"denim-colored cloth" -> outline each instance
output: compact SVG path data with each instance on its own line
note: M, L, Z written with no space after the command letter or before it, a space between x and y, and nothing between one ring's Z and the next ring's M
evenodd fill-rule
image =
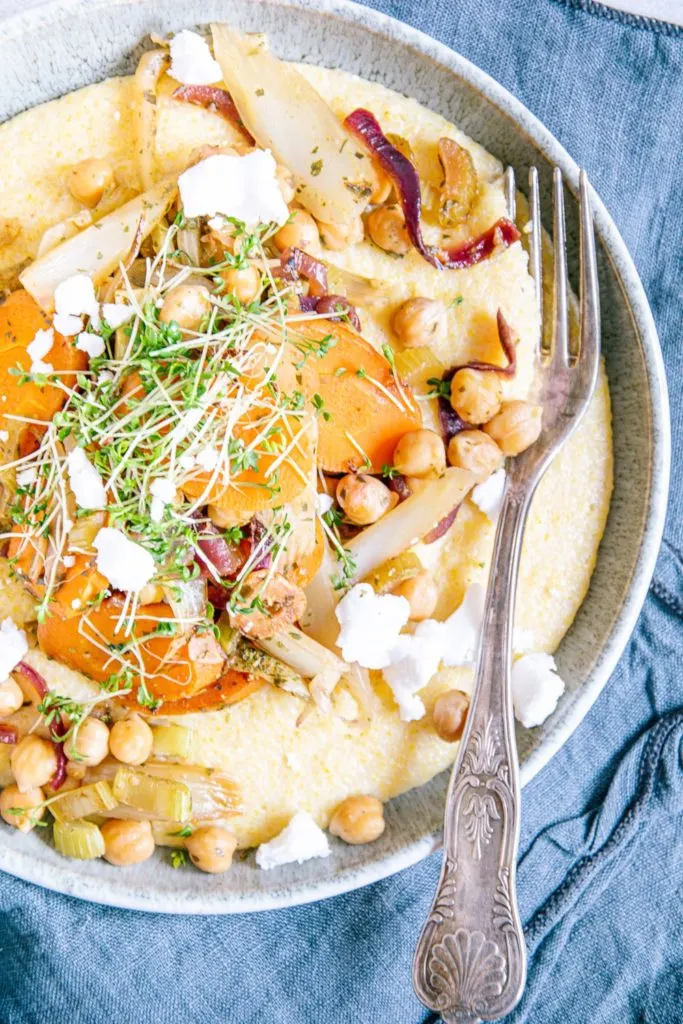
M430 33L474 61L521 99L554 133L589 174L635 257L657 320L669 375L674 433L673 491L666 537L651 590L636 631L611 681L576 733L524 792L518 891L530 955L528 985L522 1003L507 1021L540 1024L681 1024L683 1017L683 531L679 509L683 493L683 345L680 339L683 169L683 30L620 14L587 0L372 0L372 5ZM209 1024L411 1024L437 1020L417 1002L410 984L411 953L439 874L438 854L398 876L324 903L266 914L236 917L172 918L91 906L0 875L0 1024L164 1024L169 1021Z

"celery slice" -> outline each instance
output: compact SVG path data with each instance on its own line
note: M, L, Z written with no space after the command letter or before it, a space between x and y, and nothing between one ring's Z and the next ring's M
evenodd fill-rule
M126 767L119 767L114 778L113 793L118 802L144 812L157 819L184 822L190 818L192 811L192 800L190 788L183 783L161 778L155 778L145 772Z
M153 728L153 753L155 757L188 760L192 757L194 749L194 734L191 730L175 724L157 726Z
M107 781L99 781L85 785L62 796L50 805L51 811L57 822L69 822L113 809L118 804Z
M391 591L400 584L418 575L422 570L422 563L416 554L412 551L407 551L382 563L365 578L365 582L370 583L377 594L383 594Z
M432 378L442 378L445 368L429 347L406 348L395 353L396 370L401 379L421 392L427 390L427 381Z
M100 830L94 823L83 821L65 822L55 821L53 829L53 836L55 847L60 854L72 858L86 860L95 859L104 855L105 849L104 839Z

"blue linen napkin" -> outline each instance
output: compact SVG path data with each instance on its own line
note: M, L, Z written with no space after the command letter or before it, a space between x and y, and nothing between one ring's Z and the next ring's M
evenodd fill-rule
M571 740L525 790L518 891L530 954L529 981L522 1003L506 1020L515 1024L679 1024L683 1019L683 720L681 694L683 654L683 526L679 511L683 493L683 348L679 340L682 236L683 30L620 14L590 0L367 0L373 6L429 32L479 65L516 95L548 126L589 174L633 253L657 319L669 376L674 434L673 491L665 539L650 593L636 631L610 683ZM410 984L411 953L439 873L438 854L398 876L324 903L266 914L235 917L174 918L96 907L33 887L0 873L0 1023L31 1024L66 1020L74 1024L157 1024L173 1020L221 1024L405 1024L436 1021L415 999Z

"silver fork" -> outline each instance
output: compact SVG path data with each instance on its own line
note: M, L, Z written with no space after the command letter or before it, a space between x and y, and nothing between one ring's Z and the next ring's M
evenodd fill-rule
M599 300L594 236L587 175L580 172L580 333L578 353L570 352L563 179L559 168L554 169L554 261L552 343L547 353L542 344L538 354L539 399L543 407L543 431L534 445L508 463L507 481L497 528L485 607L473 699L459 753L450 782L445 813L443 866L435 898L418 942L413 967L413 984L418 997L427 1007L440 1012L446 1024L494 1020L510 1012L522 996L526 973L526 952L516 899L516 859L519 837L519 781L510 684L515 596L523 535L531 499L544 472L580 422L594 392L599 367L600 345ZM543 325L542 236L537 169L531 168L528 180L531 217L531 263ZM514 174L507 172L509 205L514 218Z

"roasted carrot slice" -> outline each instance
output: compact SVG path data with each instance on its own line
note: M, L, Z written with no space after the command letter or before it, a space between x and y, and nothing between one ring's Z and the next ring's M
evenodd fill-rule
M244 699L266 684L263 678L233 670L229 670L214 683L193 696L176 700L166 700L159 713L165 716L183 715L205 711L216 710L236 703ZM141 710L132 692L124 701L128 706ZM141 714L147 714L143 708Z
M94 568L94 557L82 554L75 556L75 562L66 572L65 580L56 592L50 608L51 613L61 618L69 618L82 615L88 603L92 601L109 586L107 579Z
M116 596L106 600L83 615L64 619L52 614L38 626L38 643L46 654L100 682L127 668L131 670L134 689L140 684L140 661L144 669L146 686L153 697L169 701L190 697L219 679L225 663L190 659L188 644L168 635L156 635L143 643L139 642L150 633L155 633L160 625L174 617L171 608L163 603L142 606L138 610L133 631L127 636L117 627L123 607L123 598Z
M409 387L398 384L388 360L351 328L341 322L310 321L298 325L298 331L314 341L321 341L326 335L333 334L337 342L320 358L315 358L319 379L319 393L326 416L321 416L319 422L318 467L332 473L344 473L364 468L380 473L383 464L391 464L395 447L404 434L421 426L421 413ZM366 458L371 462L368 468Z

